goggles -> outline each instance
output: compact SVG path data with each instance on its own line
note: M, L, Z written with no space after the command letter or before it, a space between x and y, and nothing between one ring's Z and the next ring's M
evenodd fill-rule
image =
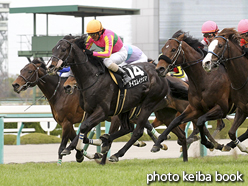
M96 33L91 33L87 34L91 37L95 37L98 36L99 33L98 32Z
M248 36L248 32L240 34L242 36L248 37L246 36Z
M215 36L215 34L213 33L205 33L202 35L206 38L211 38Z

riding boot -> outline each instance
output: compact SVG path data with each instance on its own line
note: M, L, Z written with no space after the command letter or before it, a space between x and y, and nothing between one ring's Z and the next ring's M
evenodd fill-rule
M126 70L125 72L120 66L116 72L118 74L122 76L122 79L125 86L129 81L131 81L131 77L129 77L127 73L126 74Z

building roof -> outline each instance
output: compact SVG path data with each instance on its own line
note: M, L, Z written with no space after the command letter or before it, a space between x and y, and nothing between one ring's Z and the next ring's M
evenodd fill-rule
M90 6L72 5L66 5L62 6L48 6L30 7L26 7L10 8L9 13L13 14L14 13L27 13L44 14L63 15L79 17L83 17L102 16L106 16L127 15L135 15L140 14L140 10L139 9L125 8L105 7Z

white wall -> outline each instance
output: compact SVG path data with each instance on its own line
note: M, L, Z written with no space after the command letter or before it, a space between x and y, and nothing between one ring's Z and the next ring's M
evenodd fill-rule
M140 15L138 15L132 16L132 44L139 47L149 58L156 59L158 58L159 48L159 0L134 0L132 8L136 8L140 9Z

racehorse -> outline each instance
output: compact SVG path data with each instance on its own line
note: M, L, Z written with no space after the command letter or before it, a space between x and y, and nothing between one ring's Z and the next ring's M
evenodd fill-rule
M240 36L237 31L233 28L224 28L218 35L211 43L209 47L209 52L203 61L203 66L206 71L210 71L212 69L226 68L229 78L231 82L232 94L233 100L237 108L233 124L231 128L228 133L230 138L239 149L243 152L248 152L248 148L244 146L241 142L248 137L248 130L241 136L237 139L235 133L239 126L241 126L244 121L248 115L248 97L247 99L248 88L247 84L248 80L248 61L246 53L243 53L243 51L239 44ZM220 74L216 74L216 76L220 76Z
M152 125L155 128L159 126L164 125L168 126L170 123L175 117L175 116L179 116L185 109L188 105L188 101L181 99L177 99L170 94L159 104L163 105L161 107L162 109L156 111L155 114L158 115L159 119L157 117L153 120ZM75 90L77 86L77 84L76 80L74 76L69 76L67 80L64 84L64 88L66 93L72 94ZM187 145L189 145L195 141L199 138L196 136L199 132L198 128L194 125L194 129L190 136L187 139ZM177 78L171 77L170 76L165 78L168 78L166 79L172 81L173 79L174 83L172 84L180 84L186 88L187 90L188 88L188 84ZM187 123L184 123L179 126L184 132ZM149 134L151 130L148 130L148 135L152 136ZM175 110L176 111L178 112L176 114ZM165 144L162 145L165 146Z
M80 38L75 38L71 36L66 36L56 44L52 51L53 55L51 59L51 64L48 68L50 73L56 72L58 70L64 65L70 65L72 71L81 90L82 99L80 102L82 107L86 112L86 118L80 128L80 134L72 142L66 150L69 150L75 147L80 150L82 142L89 143L87 135L90 129L100 122L105 120L114 115L117 102L119 88L111 78L108 71L104 72L106 70L102 63L102 60L93 56L87 56L83 49L85 49L85 41L87 36L85 34ZM127 90L125 101L122 109L118 115L121 121L121 126L120 130L109 135L105 134L101 136L102 144L102 153L106 153L108 151L113 140L130 132L133 131L133 135L126 145L115 154L111 156L113 161L118 161L118 158L123 156L125 153L137 139L141 137L145 125L150 115L155 109L157 105L166 95L168 91L168 84L165 78L159 77L155 69L153 64L147 63L140 63L131 66L139 73L147 73L147 81ZM136 107L140 105L140 113L137 118L137 124L135 130L132 124L131 125L128 118L131 109ZM187 161L187 150L184 132L180 131L181 133L180 140L183 145L183 157L184 161Z
M202 67L201 62L204 56L203 50L201 49L202 45L199 41L187 35L180 30L174 34L172 38L168 40L162 49L163 55L159 57L159 62L157 66L157 70L160 75L165 76L169 70L172 70L175 65L181 65L188 77L189 81L189 104L188 106L181 115L174 119L167 129L161 134L151 151L153 152L157 152L161 142L166 139L166 135L175 127L182 123L197 120L197 125L199 128L201 136L201 143L210 149L214 148L222 150L223 146L219 144L209 135L208 131L205 127L205 122L209 120L214 120L224 118L232 107L230 82L226 72L225 74L225 68L221 68L217 71L212 73L206 73ZM204 133L204 128L206 133L211 141L208 141Z
M73 124L81 122L83 118L84 112L80 106L79 101L80 93L75 91L76 92L71 92L70 96L64 93L63 88L63 84L67 83L68 78L62 78L57 75L53 76L49 76L46 72L46 67L45 63L35 58L31 63L28 64L22 69L20 74L16 80L12 84L15 92L20 93L21 91L25 91L28 87L33 87L37 85L41 90L47 99L51 107L52 113L54 118L62 127L62 138L58 153L59 158L58 161L59 166L62 162L62 157L61 153L65 148L69 138L72 141L76 136L76 133L73 127ZM95 159L101 157L101 155L97 153L95 154L91 154L88 152L84 155L90 159ZM84 157L82 152L77 151L76 158L78 162L83 162ZM119 127L118 118L114 117L111 126L114 128ZM138 141L134 144L139 147L144 146L146 143ZM152 130L156 135L156 131L150 126L146 127ZM163 148L165 151L168 147L163 143Z
M67 94L63 91L63 84L66 80L66 78L62 78L58 76L49 76L46 71L47 69L45 63L37 59L35 59L30 63L25 66L21 71L19 76L17 78L12 84L15 92L19 93L26 90L27 88L36 86L37 84L47 99L50 105L54 119L58 123L62 126L62 138L61 143L59 147L58 154L58 164L62 164L62 157L61 152L64 150L69 138L71 141L76 137L76 133L73 127L73 124L81 122L83 117L84 113L83 109L79 106L79 92L75 92L71 95ZM82 162L84 158L83 153L77 150L76 156L77 162Z

